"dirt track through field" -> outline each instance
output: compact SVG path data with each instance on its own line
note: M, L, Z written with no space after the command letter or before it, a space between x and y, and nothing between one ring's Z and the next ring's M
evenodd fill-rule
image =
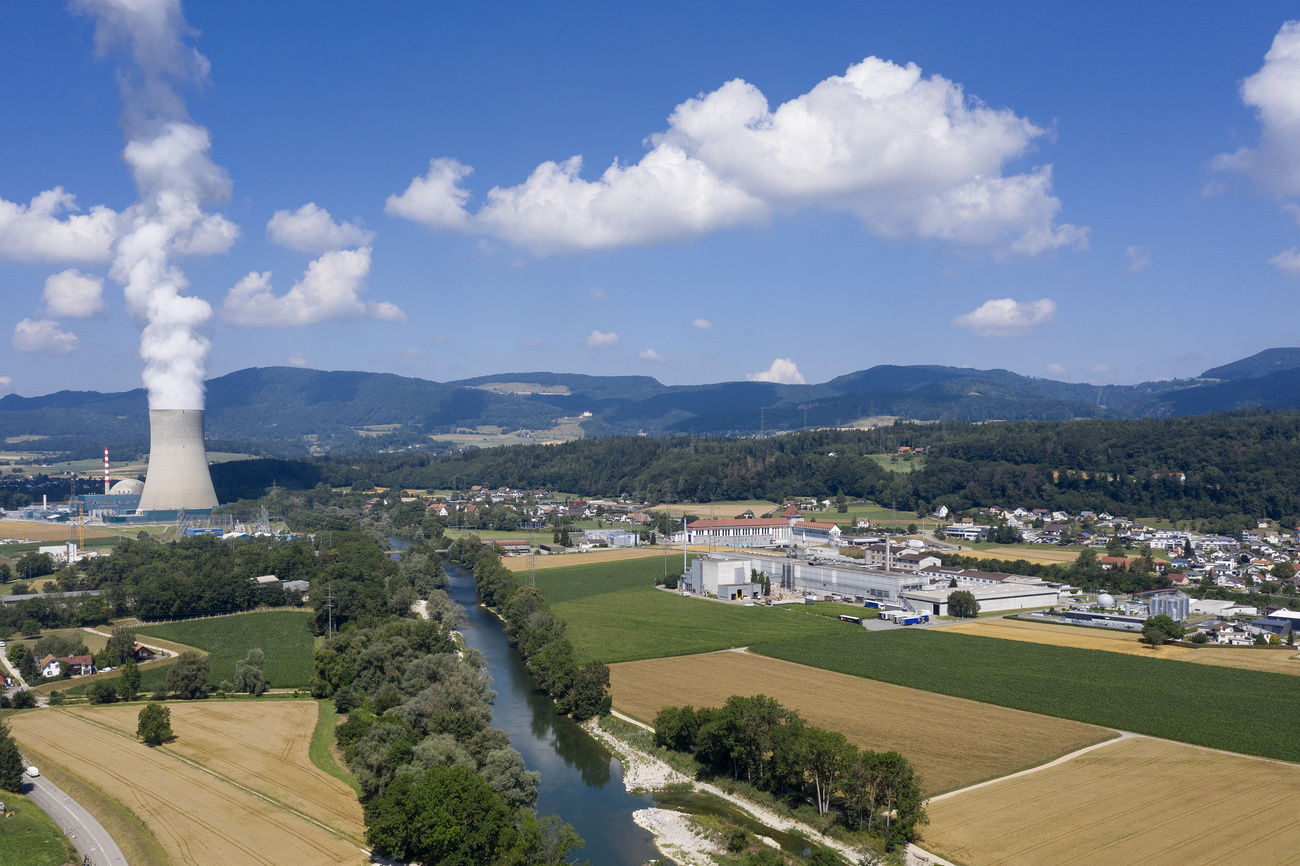
M1300 767L1136 736L1099 748L1059 765L930 803L930 826L922 828L922 846L956 862L984 866L1031 864L1035 866L1094 866L1264 863L1300 865L1300 823L1295 820L1294 802L1300 795Z
M604 549L578 553L536 555L535 560L537 570L654 558L664 558L663 547L658 548L634 548ZM528 571L528 556L507 556L502 558L503 565L509 570L516 573ZM675 562L680 566L682 550L680 546L675 548L670 548L668 553L670 564ZM688 548L691 553L709 553L710 547L693 545Z
M11 724L21 748L31 751L34 762L46 758L126 804L146 823L178 866L208 866L313 864L317 866L349 866L369 861L363 850L317 825L159 749L153 749L64 711L45 710L12 717Z
M649 725L663 705L721 706L730 695L766 695L797 711L812 724L841 733L861 748L898 751L914 763L931 795L1033 767L1114 735L1108 729L864 679L746 653L722 652L610 665L615 708Z
M209 703L171 703L172 727L179 737L162 748L188 759L301 812L361 842L365 836L362 809L354 791L339 780L320 771L310 762L309 747L318 716L318 705L308 701L286 701ZM100 708L79 708L72 713L134 736L139 706L111 706Z

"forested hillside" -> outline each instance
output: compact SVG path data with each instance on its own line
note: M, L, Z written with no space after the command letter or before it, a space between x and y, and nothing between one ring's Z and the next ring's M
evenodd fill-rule
M386 487L466 489L474 484L555 490L590 496L630 495L659 502L760 498L774 500L796 495L832 496L840 492L917 511L944 504L955 510L992 505L1103 510L1134 516L1161 516L1178 519L1262 516L1296 525L1300 518L1300 411L1253 411L1171 419L1010 422L987 424L902 424L870 430L824 430L766 439L616 437L555 445L516 446L439 456L407 453L345 458L314 458L296 472L303 486L318 480L338 487L361 482ZM218 490L250 490L245 474L266 472L253 461L213 467ZM889 472L872 455L895 454L900 446L929 448L911 471Z
M892 417L918 421L1069 420L1075 419L1168 417L1255 408L1300 408L1300 349L1272 349L1187 379L1112 386L1061 382L1008 372L927 365L879 365L818 384L791 385L752 381L670 386L646 376L597 376L548 372L510 372L445 383L381 373L307 370L285 367L243 369L207 382L207 435L228 449L268 456L297 456L309 453L351 454L414 448L435 454L453 446L429 437L469 428L533 431L546 440L558 423L589 438L633 434L743 436L764 432L853 426L865 418ZM41 437L28 447L92 458L105 445L125 454L144 453L148 444L147 407L143 390L113 394L68 391L32 398L10 395L0 398L0 428L6 437Z

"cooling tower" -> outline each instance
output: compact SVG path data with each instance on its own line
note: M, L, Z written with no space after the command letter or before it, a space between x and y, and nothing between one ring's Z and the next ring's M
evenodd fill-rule
M204 410L149 410L151 447L145 483L137 511L178 511L182 509L212 509L219 505L211 480L204 441Z

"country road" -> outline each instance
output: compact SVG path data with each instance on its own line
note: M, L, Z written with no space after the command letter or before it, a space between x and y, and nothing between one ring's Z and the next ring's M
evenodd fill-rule
M25 778L32 786L24 793L38 806L69 836L79 853L89 857L94 866L128 866L128 862L117 845L102 825L81 806L70 798L59 788L43 776ZM24 759L25 767L29 763Z

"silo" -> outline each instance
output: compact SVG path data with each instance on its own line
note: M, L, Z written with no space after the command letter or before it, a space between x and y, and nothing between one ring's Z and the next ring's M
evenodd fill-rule
M150 456L144 488L138 507L138 512L159 511L172 511L216 508L219 504L211 480L204 441L204 410L157 410L151 409L149 413L151 434Z

